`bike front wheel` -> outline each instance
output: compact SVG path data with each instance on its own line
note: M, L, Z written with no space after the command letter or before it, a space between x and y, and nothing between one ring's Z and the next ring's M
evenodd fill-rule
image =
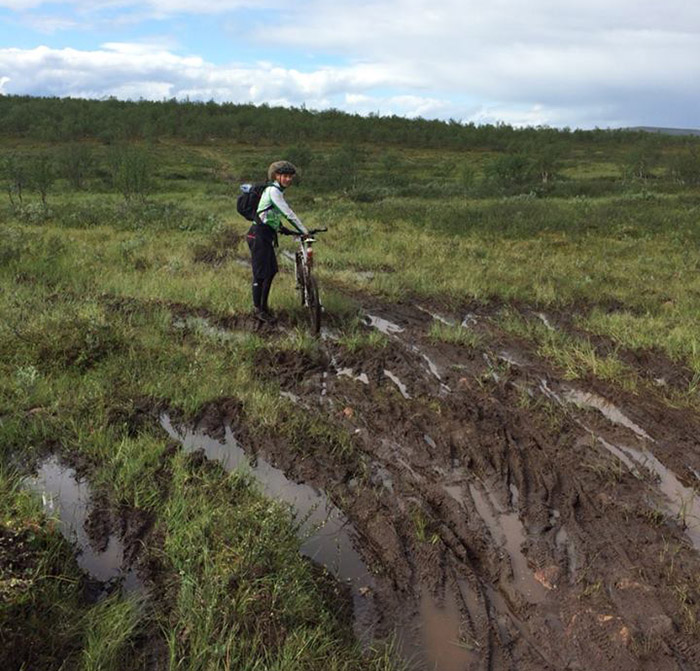
M319 296L317 283L314 277L309 276L307 280L306 293L306 304L309 311L310 324L310 328L313 335L317 335L320 333L322 314L322 308Z

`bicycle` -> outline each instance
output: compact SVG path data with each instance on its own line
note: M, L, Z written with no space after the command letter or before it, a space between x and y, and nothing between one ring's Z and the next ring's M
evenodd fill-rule
M311 229L306 235L294 237L300 247L295 254L295 273L297 288L300 292L301 304L309 310L310 326L311 332L315 337L320 332L323 308L320 299L317 281L312 274L313 264L313 245L315 241L313 236L318 233L327 231L327 228Z

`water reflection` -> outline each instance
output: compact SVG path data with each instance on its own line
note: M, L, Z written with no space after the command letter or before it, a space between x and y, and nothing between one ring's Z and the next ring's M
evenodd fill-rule
M79 479L73 469L60 464L56 457L51 457L40 466L36 477L27 480L27 485L42 496L45 513L49 516L58 518L60 532L66 539L75 544L79 551L77 557L77 564L93 578L102 582L122 581L123 589L130 592L142 591L144 587L134 571L123 568L124 560L124 547L120 540L113 534L109 536L107 546L103 551L96 550L90 540L85 527L91 499L91 492L87 483Z

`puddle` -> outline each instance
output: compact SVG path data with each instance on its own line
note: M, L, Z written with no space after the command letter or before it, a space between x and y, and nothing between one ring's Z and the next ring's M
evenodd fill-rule
M229 342L233 340L239 340L245 337L245 334L236 333L213 326L206 318L189 316L183 319L178 319L173 322L173 326L178 329L188 329L199 335L222 342Z
M444 490L456 501L461 505L464 505L465 501L464 496L463 489L461 485L444 485Z
M322 326L320 332L321 339L324 341L330 341L334 342L339 340L339 333L336 331L327 327L328 326Z
M348 377L356 381L358 381L366 385L369 385L369 379L367 373L360 373L359 375L355 375L354 369L350 367L340 368L338 366L337 358L332 354L330 365L337 377ZM326 379L328 373L324 371L323 378Z
M424 588L421 591L419 606L420 620L423 624L421 630L414 632L413 640L405 640L398 636L397 647L402 657L409 661L421 658L425 660L427 669L439 671L463 671L479 662L480 656L465 645L461 640L460 630L461 616L455 594L447 588L443 599L439 601Z
M336 373L337 376L340 377L344 376L360 382L366 385L369 385L369 379L366 373L362 373L356 376L352 368L344 368L342 369L338 369Z
M640 438L653 442L655 441L640 427L627 417L613 404L602 397L595 394L573 389L567 389L563 391L563 397L565 401L581 406L597 409L611 422L629 429L635 433Z
M27 484L31 490L41 494L45 513L51 517L57 517L59 521L59 530L66 539L74 543L78 549L77 562L81 569L100 582L107 583L122 582L122 588L128 592L143 592L145 588L133 570L123 570L124 548L120 540L114 535L110 536L106 550L99 552L93 548L85 528L92 493L87 483L78 479L73 469L61 465L55 457L51 457L40 466L36 477L27 480Z
M483 493L474 484L470 484L469 489L477 511L488 527L495 542L503 546L509 554L513 573L514 584L520 593L532 604L541 603L547 597L547 591L535 578L533 572L529 567L521 548L526 539L525 530L516 512L504 512L488 493Z
M511 504L513 508L517 508L519 504L520 496L519 491L517 487L514 483L509 484L509 489L511 496Z
M384 375L390 379L398 388L400 392L405 399L410 399L410 395L408 393L406 385L392 372L384 368Z
M440 389L442 393L450 393L451 391L450 387L443 382L438 367L421 349L414 345L410 345L410 349L421 356L427 364L427 369L440 383Z
M424 438L425 443L434 450L438 449L437 448L437 444L433 438L428 434L424 434L423 438Z
M683 523L687 534L696 550L700 550L700 499L694 489L683 486L673 472L667 468L650 452L646 449L639 450L621 445L613 446L599 438L606 448L614 451L628 466L634 472L636 466L646 469L656 476L659 490L666 496L666 512Z
M455 326L455 321L433 312L427 309L417 305L417 309L431 316L435 320L440 322L448 326Z
M377 329L386 335L391 335L403 332L404 328L386 319L370 314L366 314L365 319L369 326Z
M325 567L338 579L351 584L354 612L354 631L357 639L367 644L371 642L377 615L370 595L374 588L374 580L352 543L353 528L341 511L334 506L323 493L306 484L299 484L289 480L280 469L274 467L259 456L252 463L228 426L223 443L200 433L189 430L177 431L167 415L161 415L161 424L170 436L179 441L187 453L202 449L208 459L219 462L228 472L241 468L249 471L259 483L264 494L270 498L283 501L293 507L300 524L299 535L303 540L301 550L304 555Z
M168 434L179 442L187 453L202 450L208 459L219 462L228 472L242 467L254 475L266 496L284 502L292 506L300 523L301 550L304 555L324 566L339 580L348 583L351 587L354 611L354 633L364 646L371 644L378 617L373 598L374 580L353 544L354 529L343 513L330 502L324 493L308 485L292 482L279 470L259 456L252 463L228 426L223 442L191 430L180 431L174 428L167 414L162 414L161 424ZM418 617L406 616L395 629L399 654L409 656L416 665L411 668L434 669L448 671L464 669L467 662L473 662L476 656L459 643L461 617L454 594L447 594L444 603L438 603L426 593L422 593ZM379 467L374 474L375 483L393 491L392 475L384 467Z

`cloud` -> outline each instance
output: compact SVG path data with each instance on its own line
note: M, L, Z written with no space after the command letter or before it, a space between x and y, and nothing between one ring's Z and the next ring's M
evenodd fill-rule
M44 46L33 49L0 49L0 72L11 85L6 93L98 97L113 95L134 98L189 97L194 99L261 103L279 99L298 105L314 100L328 100L349 92L359 93L377 86L384 86L394 81L393 74L381 68L364 65L334 68L325 67L311 72L282 68L269 63L259 63L249 66L216 66L196 56L188 57L179 56L159 46L140 43L105 43L99 50L53 49Z
M275 0L220 0L214 4L183 0L76 0L59 3L52 0L0 0L0 7L26 12L25 19L50 6L71 8L72 15L62 20L100 23L108 19L115 27L115 42L92 50L48 49L0 50L0 76L12 79L4 84L5 91L39 94L138 97L155 98L162 96L292 105L333 106L355 112L448 118L470 121L505 121L518 125L566 125L583 127L615 125L696 125L700 98L700 3L670 0L662 4L651 0L489 0L356 0L352 3L309 0L281 5ZM158 33L168 34L168 17L221 14L221 25L246 26L246 43L279 55L277 62L222 65L181 56L173 51L174 39L157 45L140 44L127 29L129 23L147 18L160 20ZM198 44L188 41L196 32L189 21L188 30L176 30L177 40L190 53L198 53ZM300 53L313 54L314 68L298 68L292 59ZM44 30L60 30L60 18L44 24ZM275 9L262 15L253 11L268 7Z
M687 91L696 91L700 75L700 3L670 0L662 5L648 0L593 0L556 3L550 0L530 0L526 5L515 0L493 0L487 4L476 0L443 0L440 4L423 0L360 0L352 5L315 0L295 7L296 15L258 32L258 39L333 53L377 64L413 80L415 92L425 88L442 97L458 93L501 106L529 107L531 118L554 119L567 107L569 123L576 118L576 107L626 106L628 120L646 112L636 105L653 91L674 107L673 100L688 100ZM686 119L694 120L694 109L686 108ZM700 99L697 93L692 97L696 110Z

